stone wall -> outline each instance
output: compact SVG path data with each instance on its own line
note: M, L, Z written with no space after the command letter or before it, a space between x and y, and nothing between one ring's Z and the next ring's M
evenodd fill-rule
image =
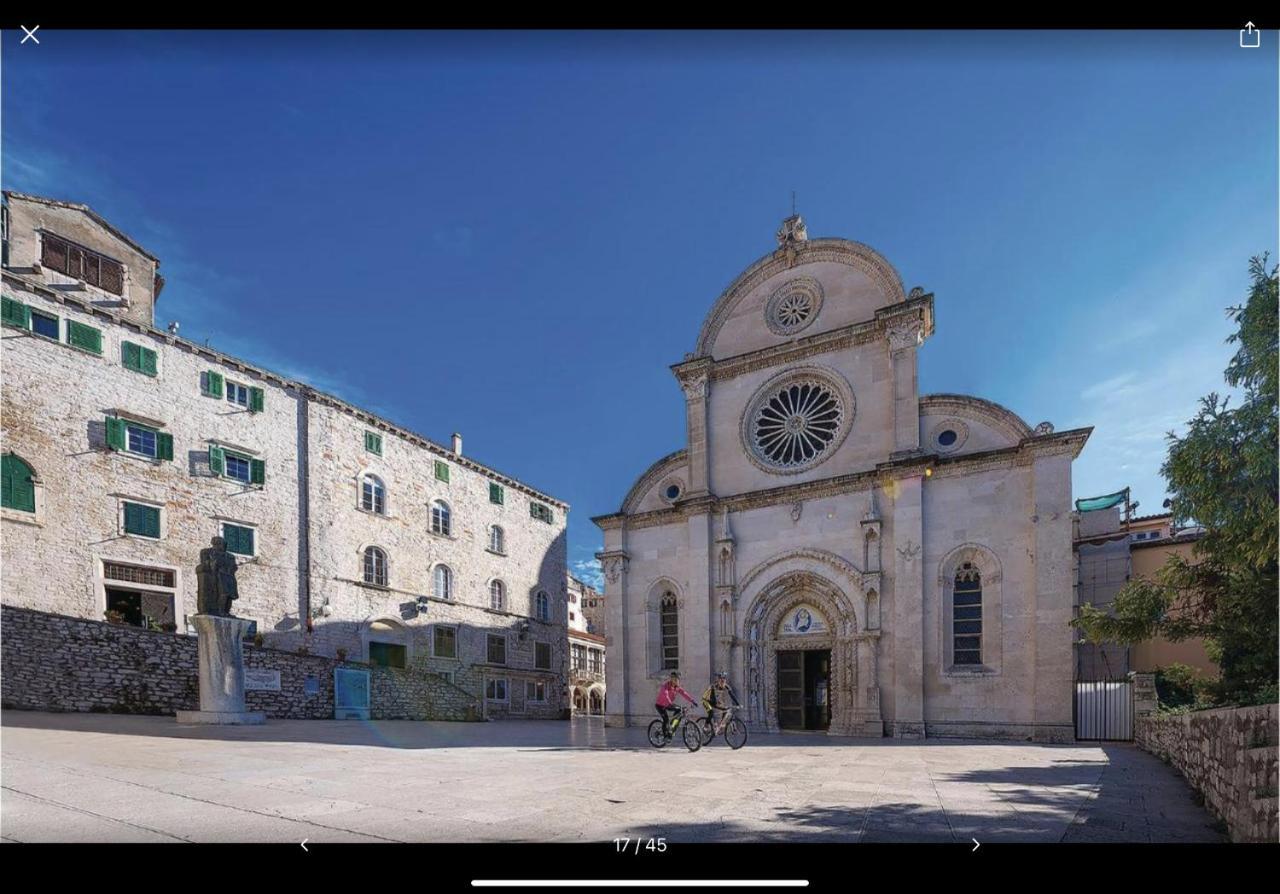
M165 715L198 708L197 641L195 637L69 617L9 606L0 607L0 655L4 708L62 712L88 712ZM245 668L280 672L280 691L246 691L246 708L279 719L332 719L334 715L334 667L366 667L357 663L245 645ZM372 667L371 672L371 713L372 719L468 720L480 717L479 701L462 689L424 671ZM307 677L314 677L319 686L314 695L306 692Z
M1232 842L1276 842L1280 832L1277 825L1277 704L1252 707L1220 709L1182 714L1152 714L1135 718L1135 740L1140 747L1163 758L1180 772L1203 797L1206 808L1226 824Z

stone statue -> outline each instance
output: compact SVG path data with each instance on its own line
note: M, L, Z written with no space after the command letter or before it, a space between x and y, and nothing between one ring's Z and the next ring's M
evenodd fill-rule
M236 558L225 549L225 540L215 535L212 539L212 546L201 551L199 564L196 571L198 592L197 601L197 610L199 614L231 618L231 603L238 598L236 575L237 567Z

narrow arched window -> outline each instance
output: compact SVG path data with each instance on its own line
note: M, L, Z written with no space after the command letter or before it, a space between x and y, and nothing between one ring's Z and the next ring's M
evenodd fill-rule
M431 529L433 533L445 536L451 536L451 515L449 505L440 499L432 503L431 510Z
M678 607L676 595L668 591L662 598L660 606L661 654L661 669L666 670L677 670L679 665L678 626Z
M438 598L447 600L452 599L452 574L451 569L447 566L442 564L436 566L434 573L434 595Z
M370 546L364 552L363 578L365 583L380 586L388 586L388 566L387 555L381 548Z
M2 482L3 496L2 503L3 507L31 513L35 513L35 475L31 466L14 454L10 453L4 455L0 461L0 478Z
M865 537L864 568L869 572L877 572L881 570L881 552L879 539L875 530L868 530Z
M957 572L954 583L953 598L953 664L958 665L981 665L982 613L982 589L980 571L971 563L964 563Z
M493 525L490 529L490 550L496 553L505 553L505 537L503 529L497 525Z
M549 596L544 592L540 592L536 595L535 602L535 611L537 619L541 621L549 621L550 617Z
M361 478L361 509L379 514L385 514L385 489L382 481L376 475L366 474Z
M501 580L495 580L490 583L490 608L497 611L505 611L506 605L506 599L505 586Z

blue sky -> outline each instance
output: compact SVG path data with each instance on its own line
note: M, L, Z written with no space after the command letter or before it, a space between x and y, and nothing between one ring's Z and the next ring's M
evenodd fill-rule
M570 562L583 571L601 542L590 516L615 510L637 474L684 441L683 397L668 367L692 349L702 318L725 285L770 248L793 189L812 236L845 236L874 246L898 268L906 284L935 292L937 332L921 351L921 392L970 392L1006 405L1029 421L1096 428L1074 471L1076 497L1131 487L1143 513L1160 510L1165 433L1184 424L1202 394L1221 389L1231 327L1222 309L1245 297L1248 257L1277 246L1277 59L1274 46L1242 51L1234 32L497 33L40 32L40 46L3 34L3 187L88 203L159 256L167 282L156 320L181 320L182 334L326 388L441 442L462 431L468 455L571 502Z

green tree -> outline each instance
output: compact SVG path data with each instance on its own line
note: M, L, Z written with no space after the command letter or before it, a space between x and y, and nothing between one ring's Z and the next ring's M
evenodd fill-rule
M1227 340L1238 348L1224 372L1227 384L1242 391L1243 399L1235 409L1215 392L1205 397L1182 438L1170 432L1168 456L1161 469L1171 491L1171 510L1176 524L1199 523L1207 532L1194 546L1191 560L1173 554L1152 580L1132 580L1116 595L1111 615L1087 605L1074 622L1089 642L1135 643L1160 635L1172 641L1201 637L1223 673L1216 694L1221 701L1251 700L1263 692L1274 692L1278 673L1278 590L1277 506L1279 499L1277 450L1280 401L1277 380L1280 293L1275 265L1267 272L1267 254L1250 260L1251 287L1245 304L1227 309L1238 330Z

